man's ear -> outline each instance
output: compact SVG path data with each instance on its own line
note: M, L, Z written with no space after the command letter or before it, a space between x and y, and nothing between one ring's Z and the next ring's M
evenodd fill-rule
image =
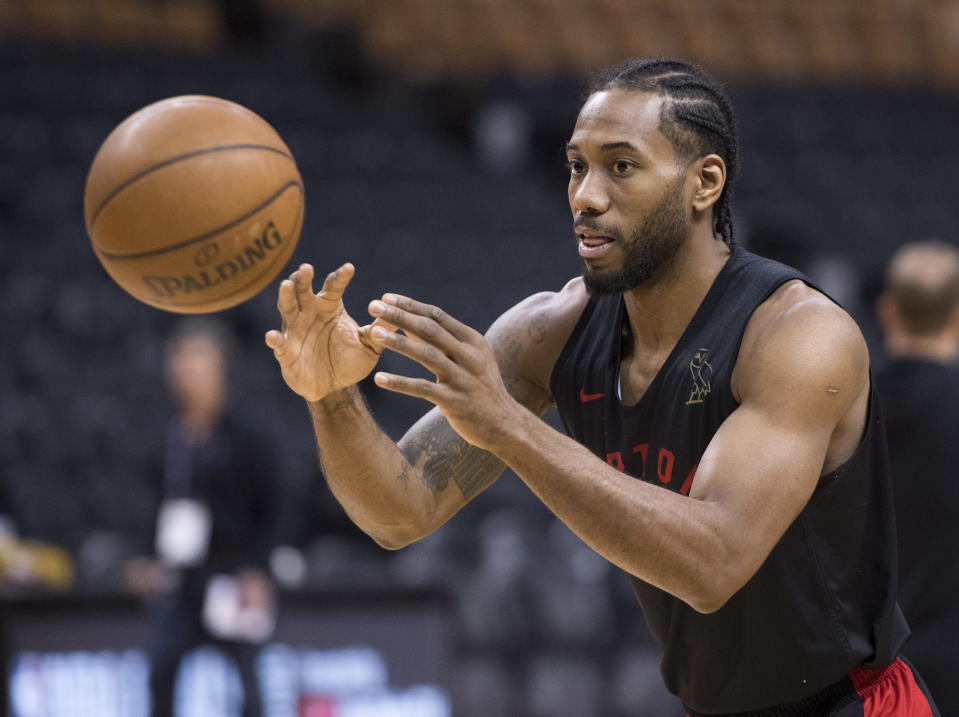
M722 193L726 180L726 166L724 160L716 154L709 154L698 160L693 166L695 173L695 188L692 205L697 212L702 212L707 210L717 202Z
M951 318L949 324L956 333L959 334L959 306L956 306L953 310Z
M883 332L887 334L898 329L899 325L899 315L894 301L892 297L888 292L884 291L876 298L875 309L878 323Z

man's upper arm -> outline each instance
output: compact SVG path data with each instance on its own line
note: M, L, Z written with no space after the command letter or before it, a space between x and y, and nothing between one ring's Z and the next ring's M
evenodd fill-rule
M808 501L819 480L833 438L841 424L851 422L858 426L859 436L865 421L863 391L868 392L868 352L858 328L847 314L823 298L787 306L751 336L739 355L734 383L739 389L740 406L726 419L709 444L698 467L690 497L720 506L718 530L724 537L735 575L729 576L736 590L754 574L773 547Z

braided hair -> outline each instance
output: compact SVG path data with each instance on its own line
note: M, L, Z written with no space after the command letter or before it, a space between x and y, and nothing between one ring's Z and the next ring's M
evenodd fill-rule
M737 170L739 148L735 117L730 99L723 87L697 66L677 59L644 58L630 60L607 69L596 75L589 84L588 95L607 90L620 89L657 93L664 98L659 129L670 141L679 157L690 162L710 153L718 154L725 161L727 172L726 183L714 210L714 230L732 250L735 244L730 206L732 186Z

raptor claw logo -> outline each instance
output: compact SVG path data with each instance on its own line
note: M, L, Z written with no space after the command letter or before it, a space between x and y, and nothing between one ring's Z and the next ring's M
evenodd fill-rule
M711 390L712 366L708 363L707 358L709 350L701 347L694 355L689 364L690 369L693 381L693 387L686 405L702 403Z

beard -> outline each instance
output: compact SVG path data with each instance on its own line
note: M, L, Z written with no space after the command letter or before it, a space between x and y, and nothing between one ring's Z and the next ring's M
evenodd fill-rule
M586 290L591 297L622 293L646 284L659 277L674 263L679 250L686 241L688 230L682 202L684 177L680 177L667 191L640 226L636 228L623 243L623 263L620 269L594 269L584 261L583 276Z

